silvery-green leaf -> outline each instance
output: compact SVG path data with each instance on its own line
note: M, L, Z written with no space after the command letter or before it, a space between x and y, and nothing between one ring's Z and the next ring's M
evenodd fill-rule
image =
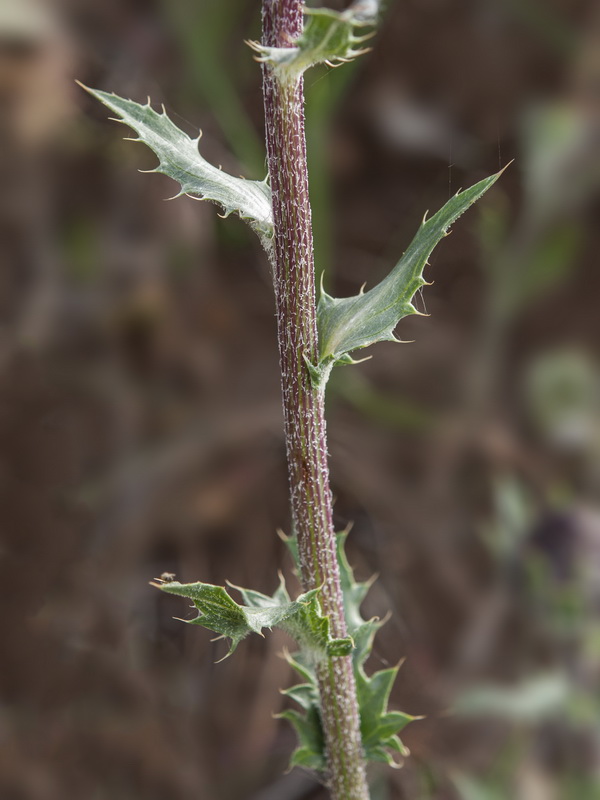
M432 218L423 221L414 239L400 260L385 279L370 290L348 298L333 298L323 290L318 306L319 360L310 370L314 383L323 388L334 365L352 363L351 353L380 341L398 341L394 335L394 330L399 321L405 316L418 313L412 302L415 294L426 282L423 276L423 270L433 249L448 232L450 226L495 183L501 173L498 173L453 196Z
M140 138L133 140L142 142L152 149L160 163L152 172L162 173L175 180L180 186L180 190L176 196L189 195L214 202L220 206L225 217L234 212L251 225L268 249L273 230L271 193L267 181L256 181L235 177L208 163L200 154L198 149L200 138L192 139L171 121L164 110L159 114L148 104L144 105L104 92L82 87L118 116L117 121L124 123L134 130Z
M364 29L374 26L377 20L378 2L361 0L354 3L346 10L341 12L323 8L304 8L305 20L302 34L287 47L269 47L256 42L247 42L258 53L257 60L270 66L283 83L293 82L308 68L321 62L333 66L349 61L369 50L360 46L373 34L364 34Z

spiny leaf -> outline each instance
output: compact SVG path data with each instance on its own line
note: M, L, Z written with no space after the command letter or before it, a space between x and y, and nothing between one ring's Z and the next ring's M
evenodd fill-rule
M322 615L318 599L319 589L314 589L299 596L295 601L291 602L282 577L280 585L272 598L257 591L233 587L241 593L245 605L237 604L224 588L200 582L182 584L177 581L162 581L152 584L166 592L191 599L199 613L197 617L187 622L201 625L232 640L228 656L235 650L240 641L252 632L261 634L264 628L280 627L293 637L307 654L316 661L332 656L349 654L353 646L352 638L336 639L331 637L329 618Z
M325 755L325 744L319 711L317 707L311 706L305 714L289 709L276 715L291 722L296 730L300 744L299 748L293 755L289 766L308 766L317 770L324 770L327 762Z
M192 599L195 606L200 613L195 619L185 621L194 624L199 624L223 636L231 639L230 654L234 651L241 640L252 631L249 620L241 607L231 598L223 587L200 583L184 584L174 581L159 585L163 591Z
M369 678L360 670L357 676L357 694L361 711L361 723L369 732L376 727L380 718L384 714L392 687L398 672L398 667L378 671Z
M307 710L318 705L318 692L314 683L308 683L298 684L282 691L282 694L290 698L300 705L303 709Z
M384 669L367 677L363 665L370 654L375 633L383 623L376 619L364 620L360 612L360 607L373 581L361 582L356 581L345 551L348 530L337 534L337 551L348 631L354 641L353 660L361 725L361 734L366 760L371 761L380 761L395 767L400 766L394 756L405 756L409 754L397 734L416 718L402 712L387 710L389 696L399 667ZM305 682L285 691L284 694L294 700L305 711L284 712L284 716L290 720L298 732L300 745L292 757L291 766L298 765L320 770L325 763L325 753L319 749L323 740L320 718L319 694L316 676L310 658L306 653L300 652L292 656L286 653L287 660ZM293 536L285 539L296 563L298 559L297 542ZM320 734L314 729L318 725Z
M398 671L398 667L379 671L368 678L361 667L356 671L357 691L361 721L361 736L367 760L382 760L390 764L396 764L387 750L391 749L403 755L408 755L408 752L397 735L412 721L418 719L403 712L386 710L390 693Z
M338 563L340 570L340 581L344 599L344 610L348 631L354 642L353 656L355 669L366 661L372 649L373 640L377 631L384 623L376 617L366 621L361 615L360 607L376 577L375 575L369 581L357 582L354 578L354 574L346 556L345 547L349 531L348 529L337 534L336 538Z
M374 579L364 582L356 581L346 554L346 545L348 530L337 534L337 551L347 624L355 643L353 659L361 726L361 734L366 760L371 761L382 761L393 766L398 766L388 751L391 750L405 756L408 752L397 735L408 724L416 718L402 712L387 710L388 701L399 667L384 669L368 677L364 669L364 664L371 652L375 634L383 622L377 619L365 620L359 610Z
M380 741L385 741L401 731L411 722L418 718L399 711L391 711L381 715L378 725L371 737L372 739Z
M337 639L330 636L330 618L322 615L316 594L295 614L289 616L281 626L293 637L300 646L303 652L315 661L318 661L325 657L348 656L352 651L354 644L351 637ZM320 590L312 590L317 593Z
M291 756L289 767L290 769L296 766L317 771L318 772L323 772L326 765L322 755L317 753L310 747L306 747L302 746L297 748Z
M403 764L402 758L406 757L411 754L403 744L398 736L392 736L380 746L371 747L365 750L365 756L368 761L379 762L385 763L391 767L396 769L400 768ZM394 760L394 753L398 753L401 758L400 760Z
M293 754L290 763L290 767L301 766L319 771L324 771L326 766L324 738L318 707L311 706L304 715L294 710L287 710L280 713L278 717L286 719L292 724L297 733L300 745Z
M348 561L345 549L349 529L336 534L337 555L340 572L340 580L344 598L344 608L346 621L350 634L354 635L365 622L360 613L360 607L376 577L364 582L357 582L354 578L353 571Z
M160 114L153 110L150 104L144 105L107 93L80 85L117 115L118 121L127 125L135 131L139 138L134 140L142 142L152 149L159 159L159 165L152 171L164 174L180 183L180 190L176 196L189 195L214 202L222 208L225 217L234 212L250 224L262 240L264 246L268 249L273 230L271 193L266 180L261 182L235 177L208 163L200 154L198 148L201 134L195 140L191 138L171 121L164 110Z
M352 653L355 667L356 669L365 662L371 653L374 639L376 632L382 627L386 620L381 620L375 617L365 621L353 632L354 649Z
M370 621L366 622L361 616L360 607L376 576L365 582L355 582L353 571L348 561L345 549L349 528L336 534L336 551L340 572L340 581L344 599L344 612L349 634L354 638ZM300 566L297 536L287 536L280 531L280 536L286 545L292 557L297 574L299 574Z
M495 183L501 171L453 197L432 218L423 221L415 237L403 256L386 278L370 290L348 298L334 298L322 291L318 307L318 322L320 349L318 363L312 365L311 375L315 384L323 389L334 365L353 363L350 353L380 341L398 341L394 335L394 330L399 321L407 315L419 313L412 303L415 294L426 282L423 277L423 270L431 253L440 240L447 234L450 226Z
M354 59L369 50L359 46L373 35L371 34L356 35L356 29L375 26L377 17L378 3L361 1L352 4L347 10L340 12L324 8L304 8L305 20L303 32L299 38L291 42L289 47L269 47L256 42L247 42L258 53L257 60L270 66L284 84L294 82L308 67L321 63L336 66Z
M318 697L318 690L316 690L316 675L313 666L301 651L291 655L288 651L284 649L283 656L290 665L301 677L305 681L314 685Z
M229 582L228 585L232 588L236 589L241 595L246 605L255 608L269 608L274 605L274 601L283 604L290 602L290 598L286 588L285 580L280 573L280 582L278 587L273 596L271 597L255 590L252 590L237 586Z

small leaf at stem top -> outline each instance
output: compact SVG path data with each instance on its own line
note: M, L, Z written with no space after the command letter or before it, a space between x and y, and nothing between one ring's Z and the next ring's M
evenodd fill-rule
M364 33L364 29L372 28L376 24L379 3L374 0L359 0L342 12L324 8L304 8L305 22L303 31L299 38L291 41L287 47L269 47L253 41L247 43L257 52L257 60L270 66L282 83L294 83L309 67L323 63L333 66L341 65L368 51L362 44L372 37L372 33Z

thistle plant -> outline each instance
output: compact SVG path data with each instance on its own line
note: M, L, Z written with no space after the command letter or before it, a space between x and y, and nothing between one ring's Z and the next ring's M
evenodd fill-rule
M175 126L166 113L101 91L88 90L155 152L160 164L153 170L173 178L179 185L178 195L190 195L217 203L225 217L235 212L257 233L270 261L274 283L293 534L287 539L302 585L302 593L292 600L283 578L272 597L250 589L216 586L201 582L181 584L168 574L154 582L161 590L190 599L199 614L188 622L202 626L230 640L230 655L245 636L278 626L296 641L298 651L286 656L302 681L284 692L299 708L281 713L297 730L299 744L290 763L320 772L335 800L369 800L366 767L368 760L399 764L407 752L398 735L414 717L386 708L398 667L367 674L365 667L380 620L362 618L361 605L371 583L356 582L344 551L347 533L334 532L324 413L324 393L333 367L357 363L352 354L380 341L398 341L393 332L402 317L419 313L412 302L416 292L426 283L422 272L433 249L446 234L451 224L497 180L497 174L452 197L432 218L424 219L413 241L389 274L377 286L347 298L334 298L321 289L317 305L303 114L303 73L315 64L341 65L365 52L365 43L373 35L379 13L376 0L357 0L345 11L304 8L299 0L262 0L263 41L248 43L262 66L268 176L261 182L234 177L208 163L199 153L200 136L193 139Z

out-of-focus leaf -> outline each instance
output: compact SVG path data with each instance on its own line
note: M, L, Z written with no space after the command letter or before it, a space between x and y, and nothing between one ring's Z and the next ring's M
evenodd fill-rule
M505 800L505 796L499 793L497 789L487 786L482 782L471 777L459 773L453 776L453 781L460 796L461 800Z
M532 109L524 119L522 142L524 154L524 174L528 216L531 224L542 227L553 223L555 219L571 212L585 202L598 187L600 180L600 161L593 118L573 105L561 104L550 104Z
M521 279L516 288L519 292L521 302L526 302L559 283L566 275L576 255L582 240L582 232L579 227L570 223L565 223L553 227L542 239L529 258L521 274Z
M462 694L455 703L454 710L457 714L468 716L483 715L491 715L518 722L535 722L564 710L569 697L570 688L565 676L558 674L541 674L513 687L491 686L480 686Z
M513 475L505 474L496 479L493 486L494 494L495 517L493 523L485 527L484 532L485 539L491 551L500 562L507 563L518 557L525 537L530 534L533 521L533 510L530 499L523 484Z
M600 433L597 412L600 399L600 375L597 368L586 353L573 349L562 349L539 356L529 367L526 382L527 399L532 416L541 433L554 445L565 450L595 451Z
M6 40L24 40L33 41L46 37L48 33L53 33L56 29L56 24L52 14L52 10L45 3L41 3L36 0L1 0L0 5L0 37Z

